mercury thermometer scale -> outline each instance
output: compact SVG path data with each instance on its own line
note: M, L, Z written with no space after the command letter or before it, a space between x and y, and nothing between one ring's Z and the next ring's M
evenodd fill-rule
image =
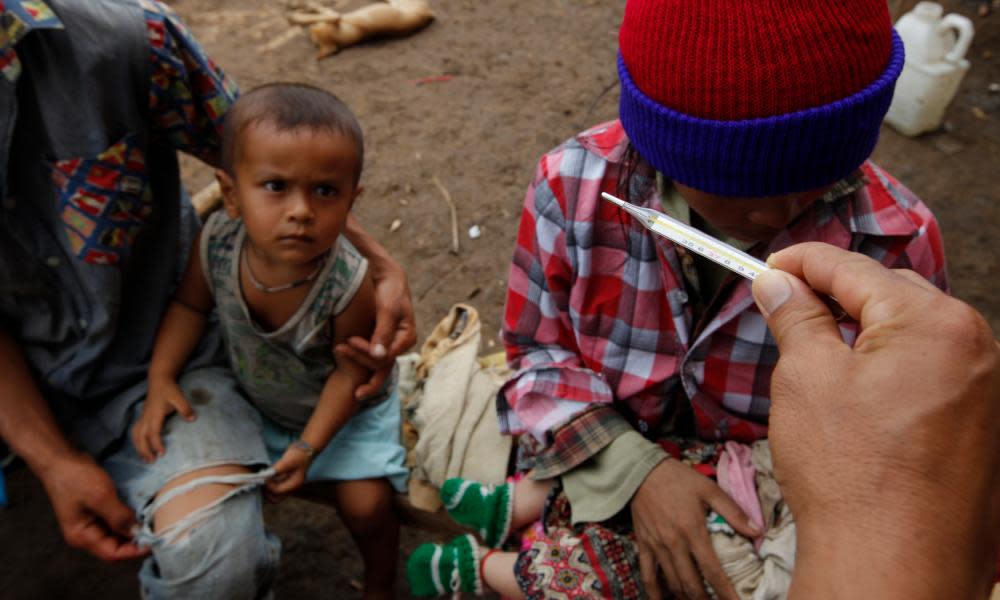
M659 211L638 206L622 200L608 193L602 193L603 198L615 204L634 217L647 229L713 261L726 268L752 281L763 272L771 268L764 262L730 245L704 233Z

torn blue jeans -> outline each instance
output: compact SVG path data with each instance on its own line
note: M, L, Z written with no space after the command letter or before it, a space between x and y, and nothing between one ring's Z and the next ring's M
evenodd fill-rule
M152 548L152 554L144 563L139 573L141 596L150 600L169 598L200 599L205 598L248 599L268 597L276 574L280 555L280 541L264 529L260 487L272 474L263 440L261 419L256 409L243 398L230 372L223 368L207 368L188 373L178 382L197 416L193 423L174 417L166 419L162 434L166 452L152 464L145 463L136 452L129 438L102 463L114 480L122 497L136 512L141 528L137 541ZM159 533L152 531L153 515L168 501L201 486L213 483L232 484L234 488L218 500L196 511ZM246 466L251 473L203 477L184 484L158 497L157 492L176 477L204 468L232 464ZM132 422L142 413L139 403L133 411Z

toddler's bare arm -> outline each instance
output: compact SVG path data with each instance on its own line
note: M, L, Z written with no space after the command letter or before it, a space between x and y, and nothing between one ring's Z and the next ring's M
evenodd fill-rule
M321 451L335 434L350 418L356 410L355 390L369 379L371 373L366 367L342 355L337 357L337 367L329 376L316 406L302 434L302 439L317 452ZM375 320L374 307L374 288L371 275L367 273L355 296L344 311L333 318L333 347L353 336L367 337L373 329Z
M132 431L133 442L140 455L146 460L151 462L165 451L160 434L164 420L175 411L188 420L194 419L194 413L177 386L177 378L204 333L208 315L215 304L201 265L199 238L196 237L191 249L187 269L179 286L165 312L158 330L148 374L148 391L142 414Z

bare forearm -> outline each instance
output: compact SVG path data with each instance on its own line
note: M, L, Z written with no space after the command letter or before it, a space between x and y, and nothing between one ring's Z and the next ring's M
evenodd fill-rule
M4 331L0 331L0 353L5 359L0 364L0 435L18 455L22 457L33 471L40 476L57 459L71 454L76 451L60 429L50 408L38 388L18 343Z
M331 374L327 381L320 398L301 436L317 453L321 451L352 416L356 409L357 403L354 397L354 391L360 383L342 370L338 370Z
M172 302L168 307L159 328L149 371L150 378L164 378L176 379L204 333L208 317L176 302Z

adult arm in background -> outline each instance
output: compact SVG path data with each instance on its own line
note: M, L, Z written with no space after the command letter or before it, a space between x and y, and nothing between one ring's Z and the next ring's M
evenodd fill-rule
M4 331L0 330L0 380L0 435L27 464L44 485L65 539L69 545L82 549L106 561L126 560L145 556L149 552L131 542L131 530L137 525L134 514L119 498L112 480L89 456L73 447L59 427L48 405L37 386L19 345Z
M987 598L1000 541L1000 348L983 318L965 303L946 295L911 271L890 271L869 258L819 243L807 243L776 253L768 261L775 268L754 281L754 296L780 346L780 358L773 376L770 436L776 476L797 521L798 553L791 598ZM834 297L863 329L852 349L842 342L832 315L809 288Z
M345 236L368 260L374 284L375 314L375 327L370 339L353 336L335 349L336 353L373 371L371 378L355 390L355 396L360 399L378 392L393 367L395 358L416 343L416 325L408 281L404 270L371 235L362 228L354 216L349 215Z

